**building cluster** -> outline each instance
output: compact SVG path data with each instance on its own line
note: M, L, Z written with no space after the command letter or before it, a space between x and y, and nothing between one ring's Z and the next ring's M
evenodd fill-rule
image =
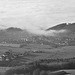
M0 61L11 61L9 60L13 59L13 57L11 53L9 52L5 52L4 54L0 56Z
M23 57L26 53L23 54L19 53L21 54L13 52L9 50L10 51L6 51L3 55L0 56L0 61L11 61L18 58Z

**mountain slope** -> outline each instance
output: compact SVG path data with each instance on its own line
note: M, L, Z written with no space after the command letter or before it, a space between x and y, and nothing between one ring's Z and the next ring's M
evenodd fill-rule
M0 30L0 42L4 40L6 41L9 40L7 41L12 40L20 40L24 38L27 38L32 36L32 34L31 34L25 30L23 30L19 28L17 28L11 27L6 29Z
M63 29L66 25L66 23L62 23L64 24L60 24L47 29L46 30L46 31L53 30L59 30Z
M19 28L9 27L11 28L7 28L6 31L11 32L16 32L21 31L23 30Z
M57 25L50 28L46 29L46 31L53 30L64 30L62 29L68 30L72 32L75 32L75 23L71 23L65 24L67 23L63 23L58 25Z
M14 28L12 27L4 30L0 30L0 42L4 41L2 42L7 41L9 43L10 40L12 42L10 42L11 44L14 40L18 42L16 43L24 44L25 43L26 45L26 42L29 46L29 44L33 44L48 45L54 47L55 47L59 46L57 47L62 46L71 45L75 45L74 41L75 43L75 23L70 24L72 23L67 24L65 23L63 24L62 24L52 27L53 28L49 28L44 32L47 32L51 30L54 30L56 32L63 30L67 30L70 32L59 33L55 33L56 35L55 36L51 36L39 35L32 34L25 30L17 29L19 28Z

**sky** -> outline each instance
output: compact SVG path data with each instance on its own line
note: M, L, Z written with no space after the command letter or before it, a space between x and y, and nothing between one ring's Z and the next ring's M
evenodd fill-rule
M45 33L42 31L48 28L56 25L62 23L67 22L65 23L71 22L75 22L75 0L0 0L0 25L1 29L3 26L3 28L6 27L19 27L25 29L26 29L31 32L39 33L43 33L41 32Z

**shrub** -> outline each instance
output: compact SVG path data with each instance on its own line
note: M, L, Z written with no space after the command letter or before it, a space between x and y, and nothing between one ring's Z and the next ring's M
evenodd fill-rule
M44 70L40 72L40 75L48 75L47 72L45 72Z
M40 69L37 69L33 71L33 75L40 75Z

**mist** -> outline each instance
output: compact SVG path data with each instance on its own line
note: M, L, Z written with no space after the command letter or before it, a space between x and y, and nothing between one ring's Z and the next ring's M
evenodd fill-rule
M27 28L25 27L26 30L30 33L38 35L51 36L56 36L58 34L62 33L66 33L68 31L66 29L58 30L52 30L46 31L46 29L44 28L32 26L33 27Z
M48 28L54 26L58 24L71 22L75 22L75 0L69 0L71 1L65 0L0 0L0 28L13 27L18 27L24 29L26 29L28 32L39 35L49 35L54 36L54 35L59 33L63 33L67 30L63 30L57 31L56 30L44 31ZM1 26L2 25L4 26Z

